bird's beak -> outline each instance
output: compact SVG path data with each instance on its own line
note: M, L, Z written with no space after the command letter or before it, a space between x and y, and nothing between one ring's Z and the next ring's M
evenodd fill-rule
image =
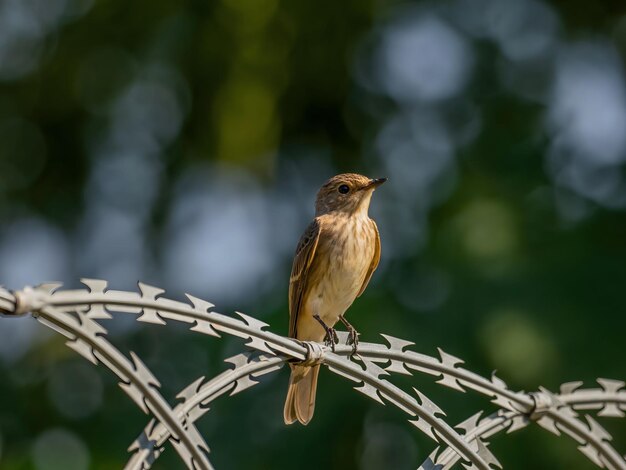
M384 177L385 178L380 178L372 179L361 189L374 189L379 186L386 182L388 178Z

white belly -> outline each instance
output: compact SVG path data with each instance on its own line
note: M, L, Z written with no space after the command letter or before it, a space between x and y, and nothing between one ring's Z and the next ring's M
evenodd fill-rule
M350 221L343 227L336 228L342 234L339 242L326 244L318 247L319 252L315 256L325 257L328 268L319 273L318 282L311 286L310 294L306 300L309 311L320 316L328 326L333 326L350 306L360 291L370 266L374 253L374 245L372 237L357 236L352 224L357 222ZM371 230L368 224L364 229Z

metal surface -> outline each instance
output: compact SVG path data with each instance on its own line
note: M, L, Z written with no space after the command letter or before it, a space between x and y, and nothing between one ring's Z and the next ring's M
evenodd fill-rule
M506 410L501 410L481 419L482 412L475 414L455 427L464 431L465 439L481 439L485 444L487 439L502 431L510 433L523 428L534 422L545 429L557 435L565 434L572 438L579 444L578 449L594 463L601 468L625 468L624 460L608 442L612 439L609 433L589 415L585 415L586 422L578 419L575 410L591 410L598 411L598 416L607 417L624 417L626 408L626 390L623 390L624 382L605 379L597 379L602 388L580 389L581 381L561 385L561 394L553 395L545 389L528 394L535 397L539 406L530 413L524 413ZM419 468L449 468L459 460L453 449L445 449L441 452L432 454Z
M53 307L45 306L38 311L37 320L68 338L66 345L77 352L95 365L102 364L117 375L120 380L120 386L145 414L151 414L169 430L171 443L189 468L212 469L207 457L209 450L202 437L192 423L186 423L178 418L159 392L160 383L138 357L131 352L131 361L105 339L106 330L98 323L87 317L82 311L77 311L74 315L60 311Z
M276 356L270 356L256 352L246 352L225 360L235 368L225 371L207 382L202 376L176 395L182 401L172 410L180 421L191 424L201 417L210 410L209 404L222 395L232 396L259 383L254 379L282 368L284 364L283 358ZM129 451L135 451L124 468L128 470L137 470L149 468L160 454L162 448L171 435L168 428L157 420L151 420L138 437L129 447Z
M30 312L42 323L67 337L67 345L93 363L105 365L121 379L120 385L139 407L154 418L129 448L133 453L125 469L148 469L158 457L168 440L189 468L211 468L207 455L208 448L193 423L205 414L213 400L226 394L233 395L254 386L258 377L279 370L287 360L324 364L333 372L359 384L354 388L377 402L395 405L408 415L410 423L439 445L420 468L449 468L460 460L464 467L486 469L501 465L487 447L489 438L503 431L508 433L534 423L557 435L566 435L577 442L582 453L600 467L626 469L626 462L610 444L611 436L589 415L580 420L577 412L596 411L602 417L624 417L626 408L626 392L622 381L598 379L600 388L580 389L581 382L564 383L558 395L541 388L536 393L513 392L496 375L486 378L461 367L463 361L441 350L436 358L409 350L411 342L384 335L386 344L360 343L358 356L351 357L352 347L344 346L345 332L334 352L316 343L303 343L265 331L267 324L238 312L235 318L215 312L212 304L188 295L189 303L179 302L162 297L164 290L140 283L138 292L108 290L106 281L85 279L86 289L59 290L60 284L48 284L11 293L0 288L0 314L15 315ZM106 340L106 331L96 320L111 318L111 311L134 315L137 321L165 326L171 321L186 323L193 332L219 337L224 334L242 338L250 350L227 360L234 367L209 380L199 378L179 393L180 402L172 409L159 393L160 383L132 351L129 359ZM459 391L471 390L488 397L500 410L484 418L478 413L453 428L442 417L446 415L433 401L414 388L409 394L384 378L394 373L411 375L414 371L437 377L437 383Z

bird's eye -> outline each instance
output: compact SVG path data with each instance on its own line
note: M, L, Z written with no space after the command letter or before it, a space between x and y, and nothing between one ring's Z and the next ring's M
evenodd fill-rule
M348 193L350 189L348 185L343 184L338 187L338 192L340 192L342 194L346 194Z

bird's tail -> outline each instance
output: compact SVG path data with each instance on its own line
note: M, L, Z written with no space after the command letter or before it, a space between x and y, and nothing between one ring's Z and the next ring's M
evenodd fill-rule
M285 424L293 424L297 419L302 425L307 425L313 417L314 411L318 376L320 366L298 366L292 365L289 385L284 410L284 418Z

